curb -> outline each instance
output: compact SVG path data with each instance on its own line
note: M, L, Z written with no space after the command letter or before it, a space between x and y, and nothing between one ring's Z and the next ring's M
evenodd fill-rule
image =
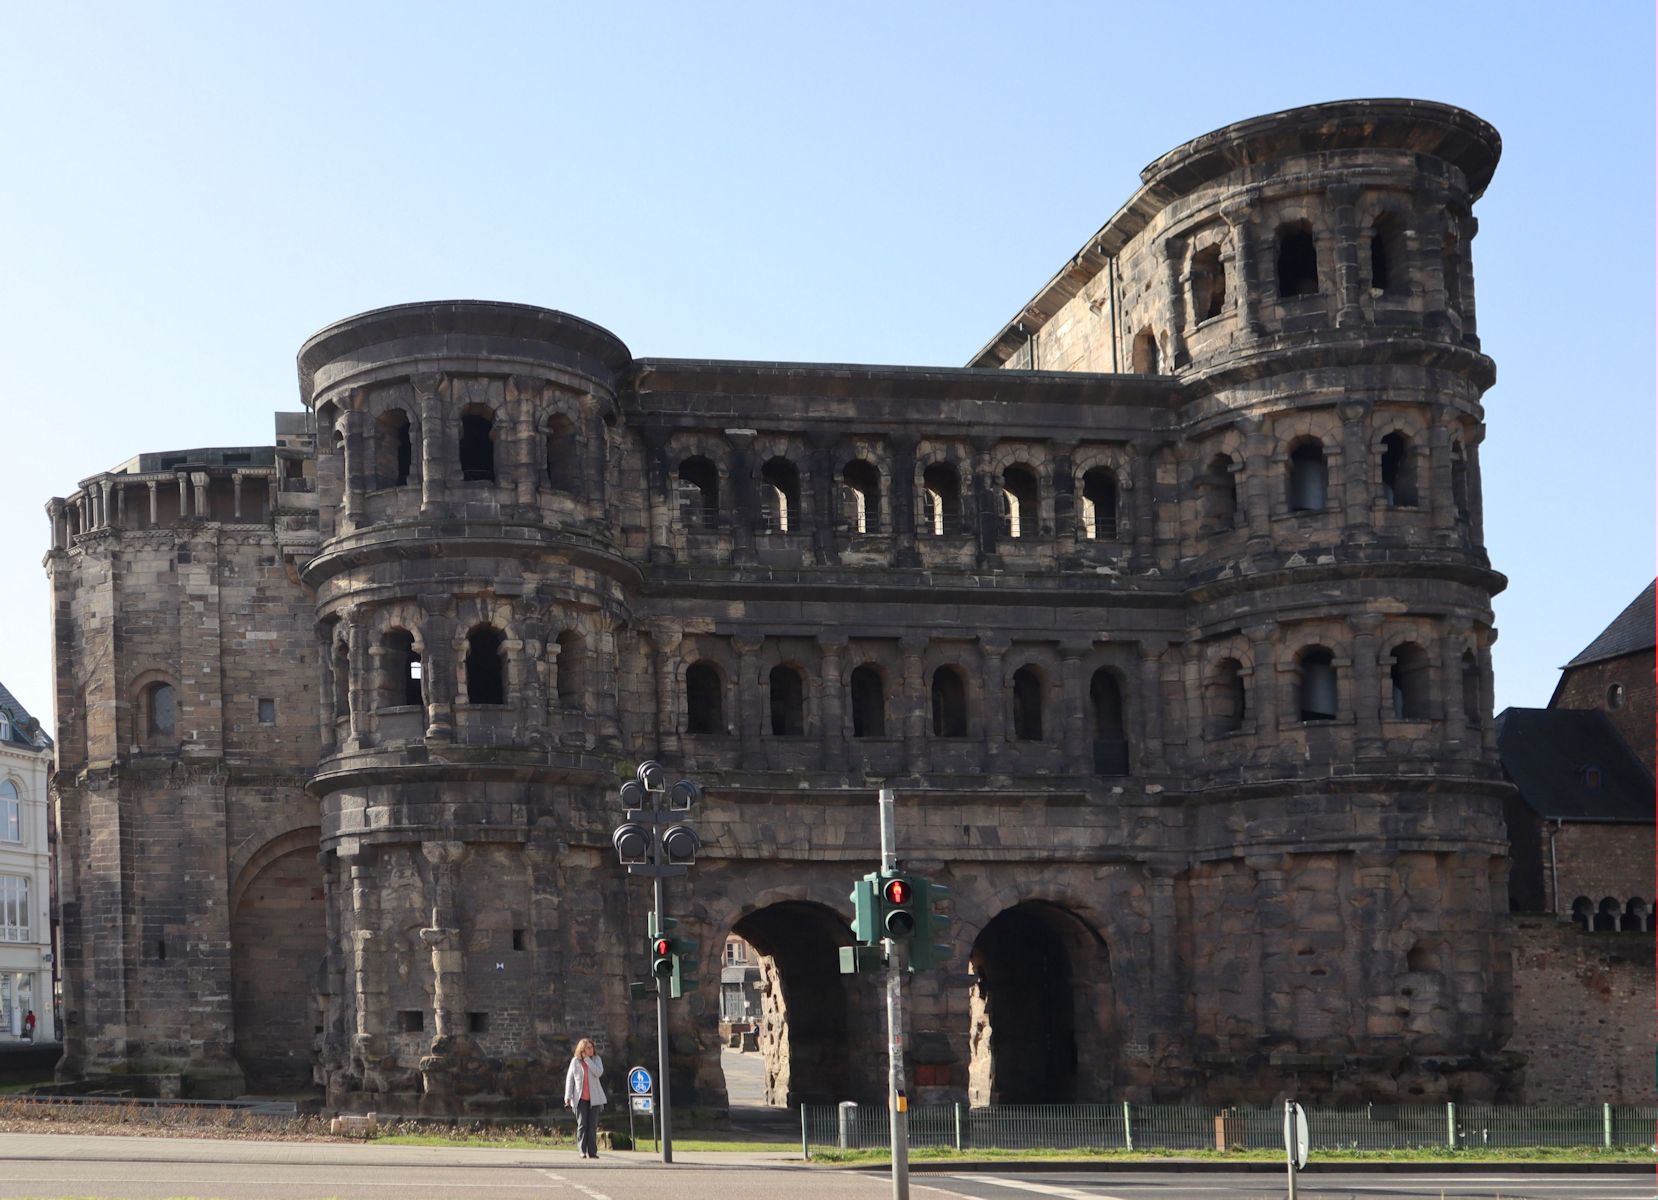
M910 1174L967 1172L982 1173L1096 1173L1285 1174L1286 1164L1252 1160L1236 1162L1166 1159L1101 1161L1097 1160L1021 1160L910 1161ZM1651 1163L1469 1161L1411 1161L1390 1160L1373 1162L1355 1161L1323 1161L1311 1163L1297 1175L1366 1173L1385 1174L1460 1173L1555 1174L1650 1174L1655 1169ZM859 1164L844 1168L872 1174L889 1174L890 1167Z

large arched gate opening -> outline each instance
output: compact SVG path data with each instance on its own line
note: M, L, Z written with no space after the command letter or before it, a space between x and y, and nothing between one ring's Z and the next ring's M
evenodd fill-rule
M325 950L324 881L318 858L318 831L313 828L284 835L261 849L244 868L231 897L231 974L236 1058L244 1070L250 1091L292 1091L312 1087L313 1047L319 1024L318 977Z
M732 932L757 952L760 975L757 1050L764 1067L764 1104L791 1107L866 1098L871 1081L866 1063L860 1062L880 1048L871 1023L873 1005L856 978L840 975L838 949L853 942L845 916L812 902L783 901L749 913L733 924Z
M1097 933L1076 914L1052 902L1028 901L1003 911L982 928L969 956L969 971L976 977L971 1004L969 1098L971 1104L1064 1103L1107 1099L1110 1094L1115 1001L1106 946Z

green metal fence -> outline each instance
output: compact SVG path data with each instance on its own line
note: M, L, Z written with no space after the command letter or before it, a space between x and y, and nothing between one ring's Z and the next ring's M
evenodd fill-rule
M959 1104L919 1107L909 1112L909 1139L911 1146L941 1146L959 1149L1032 1149L1171 1150L1282 1148L1283 1108L1145 1105L1124 1102L1087 1105L1010 1105L974 1108ZM1371 1105L1347 1107L1305 1106L1313 1150L1463 1149L1550 1146L1657 1147L1658 1106L1577 1105ZM847 1104L836 1106L801 1106L802 1150L884 1148L889 1144L888 1115L883 1107Z

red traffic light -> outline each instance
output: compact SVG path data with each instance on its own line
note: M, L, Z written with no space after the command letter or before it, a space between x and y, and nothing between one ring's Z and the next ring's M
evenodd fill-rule
M905 880L896 878L888 881L884 886L883 895L886 902L892 905L902 905L910 903L913 897L911 885Z
M653 951L656 957L666 957L671 953L672 947L671 941L666 938L657 938L653 944Z

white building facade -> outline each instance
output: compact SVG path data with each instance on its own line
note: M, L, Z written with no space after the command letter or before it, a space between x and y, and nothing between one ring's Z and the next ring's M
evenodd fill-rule
M51 859L48 784L53 755L51 738L5 688L0 685L0 1041L25 1037L28 1013L34 1013L34 1041L57 1041L53 995L53 954L51 912Z

